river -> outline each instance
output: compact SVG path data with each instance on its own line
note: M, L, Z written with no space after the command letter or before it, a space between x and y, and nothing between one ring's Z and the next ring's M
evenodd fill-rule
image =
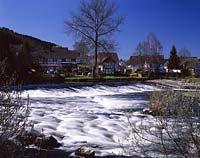
M149 93L158 89L153 86L136 83L136 84L116 86L112 86L96 85L96 86L73 88L74 87L55 89L43 89L27 90L22 93L22 97L30 96L30 105L31 111L29 119L34 123L34 129L40 132L54 136L62 145L61 149L66 150L74 150L83 145L93 147L97 155L122 154L123 152L121 146L128 136L129 131L128 116L135 123L139 122L143 117L151 118L151 116L141 114L141 111L149 104Z

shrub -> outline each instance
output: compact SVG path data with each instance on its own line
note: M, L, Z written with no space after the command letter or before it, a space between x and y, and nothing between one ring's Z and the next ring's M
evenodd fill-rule
M136 123L129 119L130 132L127 138L126 142L130 146L124 151L130 155L137 153L146 157L171 157L200 158L200 92L191 92L169 91L164 91L162 92L153 92L150 98L150 109L154 111L155 116L152 116L141 118L141 121Z
M8 86L4 84L4 86L1 86L0 95L0 153L1 157L7 158L18 157L23 157L23 155L24 147L22 143L18 143L16 139L17 137L22 136L25 131L25 130L28 125L29 106L28 108L29 103L28 101L22 100L20 91L13 90L13 91L9 90ZM0 79L2 79L5 66L4 62L0 62ZM15 80L8 82L6 83L11 83Z

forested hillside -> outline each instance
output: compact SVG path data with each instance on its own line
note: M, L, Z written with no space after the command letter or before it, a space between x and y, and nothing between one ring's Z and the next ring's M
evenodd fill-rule
M27 79L28 81L30 76L31 78L31 70L33 69L37 69L39 65L34 65L31 51L32 52L39 50L47 49L51 49L51 47L56 45L53 43L47 42L27 35L23 35L15 32L7 28L0 28L0 64L4 66L1 66L1 72L3 72L4 73L3 78L1 78L0 84L4 84L9 81L14 80L19 83L26 83Z

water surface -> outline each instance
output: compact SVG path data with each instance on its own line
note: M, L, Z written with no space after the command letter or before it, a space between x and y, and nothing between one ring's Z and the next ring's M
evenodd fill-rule
M137 122L142 118L151 116L142 115L141 112L148 104L149 100L149 92L157 90L155 87L142 84L131 84L133 85L119 86L105 86L101 85L97 86L76 88L50 89L46 89L28 90L23 92L22 96L26 97L29 93L31 106L31 112L29 120L33 121L35 129L46 134L53 135L59 142L63 144L62 149L67 150L72 150L84 145L95 148L97 155L119 154L122 152L120 145L128 137L129 124L128 126L127 116L130 116L132 121Z

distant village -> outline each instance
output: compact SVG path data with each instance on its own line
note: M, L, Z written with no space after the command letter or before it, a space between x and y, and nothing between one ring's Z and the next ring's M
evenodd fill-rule
M187 74L183 74L186 76L200 76L200 58L196 57L180 57L180 61L179 68L173 69L168 68L168 59L164 59L164 55L159 55L149 56L151 55L139 56L140 55L130 56L129 61L120 60L117 52L100 52L97 57L99 73L102 75L126 75L142 77L143 76L152 75L155 77L156 74L166 74L168 73L172 75L176 75L180 76L187 71ZM45 73L51 74L57 72L69 74L74 75L87 75L91 74L93 61L93 56L88 55L87 53L79 52L75 50L70 50L66 48L58 46L54 46L49 50L40 50L32 53L34 58L34 62L40 65Z
M57 76L62 75L63 78L70 77L79 76L83 76L92 77L91 73L92 74L94 62L94 53L89 53L89 49L85 49L79 46L77 49L71 50L66 47L62 47L49 42L42 41L33 37L28 36L24 35L18 34L8 29L2 28L2 33L8 40L2 38L2 42L7 41L9 42L1 45L1 50L6 50L9 46L8 55L1 56L2 60L5 58L9 61L10 59L10 65L13 66L14 71L18 71L18 74L22 74L22 79L32 80L35 76L34 75L28 79L26 72L22 73L23 69L27 69L28 74L32 75L32 74L40 72L40 76L37 78L41 78L41 73L45 75L52 75L57 74ZM169 61L172 59L165 59L163 54L159 52L162 49L160 45L156 46L160 49L154 48L149 43L149 48L150 52L146 53L148 49L142 49L142 43L140 43L136 49L136 53L131 54L128 60L119 59L118 53L110 51L99 52L97 55L97 65L99 77L104 76L125 76L141 78L144 77L152 78L183 77L200 77L200 58L185 54L180 55L175 54L175 58L178 58L178 61ZM150 35L149 39L155 38L153 42L160 44L154 35ZM148 42L151 43L151 41L145 41L143 42L146 46ZM13 58L10 54L12 54ZM15 63L14 60L15 57Z

